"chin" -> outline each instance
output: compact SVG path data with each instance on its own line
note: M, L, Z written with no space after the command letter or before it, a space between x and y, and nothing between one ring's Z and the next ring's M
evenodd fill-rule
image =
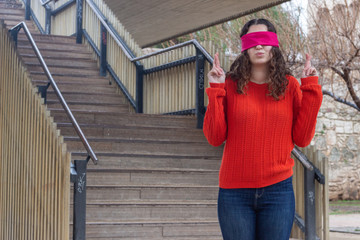
M259 60L251 62L253 65L262 65L267 64L271 61L269 60Z

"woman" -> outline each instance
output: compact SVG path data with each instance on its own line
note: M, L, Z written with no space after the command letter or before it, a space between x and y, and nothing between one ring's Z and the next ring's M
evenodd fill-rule
M315 70L310 64L310 56L306 54L306 61L300 86L298 82L286 67L284 59L279 49L275 27L268 21L264 19L253 19L244 25L240 35L242 42L242 51L232 65L229 71L226 75L219 65L218 53L215 55L213 67L208 74L210 85L206 90L209 100L208 106L204 121L203 131L210 144L218 147L226 140L219 177L218 216L224 240L289 240L295 211L295 202L292 184L292 178L294 161L290 157L294 144L303 147L309 144L314 135L317 115L322 101L322 93Z

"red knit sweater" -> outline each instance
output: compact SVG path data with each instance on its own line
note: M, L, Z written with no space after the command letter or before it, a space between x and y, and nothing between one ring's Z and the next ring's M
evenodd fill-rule
M318 77L313 76L301 79L301 87L296 79L288 75L289 83L284 98L276 102L272 96L268 96L268 84L258 84L251 82L247 85L246 94L241 95L236 92L237 87L236 82L229 78L223 83L219 84L211 83L211 87L206 89L209 101L204 121L203 131L209 143L214 146L219 146L226 140L219 176L219 184L221 188L258 188L271 185L286 179L292 175L294 162L291 158L291 152L295 144L301 147L307 147L314 135L317 115L321 105L322 99L321 87L318 83Z

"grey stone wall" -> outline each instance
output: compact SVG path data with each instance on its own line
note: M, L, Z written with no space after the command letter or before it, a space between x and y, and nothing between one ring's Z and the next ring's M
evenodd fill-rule
M331 97L324 95L322 106L319 113L316 128L316 134L311 144L315 145L317 149L321 150L328 158L329 162L329 192L330 200L343 199L360 199L360 112L353 108L344 104L334 101Z

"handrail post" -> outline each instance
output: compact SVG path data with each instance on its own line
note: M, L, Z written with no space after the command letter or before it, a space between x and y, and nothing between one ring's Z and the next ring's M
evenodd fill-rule
M196 49L196 108L197 124L197 128L202 129L205 112L204 101L204 76L205 68L204 70L205 64L205 57L203 53L197 48Z
M135 63L136 67L136 113L143 113L143 84L144 66L138 62L137 62Z
M10 30L10 33L12 37L15 44L15 47L17 47L18 39L18 33L20 30L20 28L16 28L18 29Z
M31 10L30 4L31 0L26 0L25 5L25 20L30 20Z
M74 160L76 175L72 178L75 178L74 189L74 195L73 216L73 240L86 240L86 181L87 165L89 158L88 156L87 160Z
M305 201L305 239L308 240L316 240L316 226L315 205L315 172L316 171L305 168L304 171L304 189L305 197L304 195Z
M45 20L45 34L51 34L51 11L52 11L50 7L47 5L45 5L45 13L46 11Z
M83 0L76 0L76 34L76 43L81 44L82 42L82 34L83 36L82 28L83 10Z
M102 76L106 76L107 66L106 55L107 57L107 31L103 24L101 22L101 38L100 55L100 75Z

